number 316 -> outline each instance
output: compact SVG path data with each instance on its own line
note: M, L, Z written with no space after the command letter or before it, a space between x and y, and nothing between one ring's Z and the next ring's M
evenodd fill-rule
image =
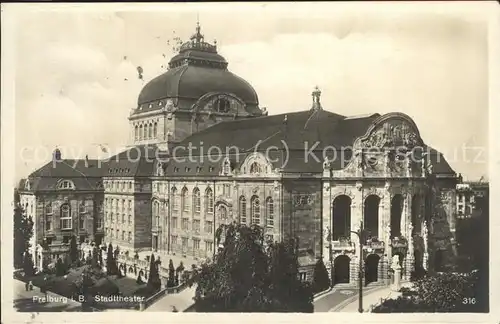
M476 298L470 297L465 297L464 299L463 297L462 303L465 305L469 304L472 305L476 304Z

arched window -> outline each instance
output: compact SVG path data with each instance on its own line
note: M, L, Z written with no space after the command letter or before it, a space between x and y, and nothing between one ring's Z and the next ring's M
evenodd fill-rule
M268 197L266 201L266 218L265 225L268 227L273 227L274 225L274 203L272 198L270 197Z
M135 127L135 131L134 135L135 133L134 137L136 141L139 140L138 126L136 124Z
M260 225L260 201L258 197L257 196L253 196L251 200L251 224Z
M333 221L333 240L336 241L347 239L348 240L350 236L351 227L351 197L344 195L340 195L334 199L332 207Z
M242 195L239 199L239 210L240 222L241 224L245 224L246 222L246 198L243 196Z
M154 126L153 131L153 137L156 138L157 138L157 124L155 121L153 128Z
M143 130L143 138L144 140L147 139L148 131L148 126L149 125L145 124Z
M188 197L188 191L186 187L185 186L182 190L181 195L181 210L185 212L188 212L189 210L189 201L187 195Z
M177 198L178 200L177 194L177 190L174 186L171 190L171 192L172 210L177 211L178 209L178 203Z
M225 113L229 112L230 108L230 101L225 98L218 98L216 102L216 108L218 112Z
M143 140L144 139L143 134L143 125L140 125L139 128L139 140Z
M72 229L72 224L71 209L69 205L70 204L65 203L67 204L63 204L60 209L60 219L61 229L65 230L66 229Z
M207 188L205 192L205 200L206 212L212 214L213 214L214 210L213 192L211 188Z
M151 124L149 124L149 131L148 138L151 139L153 138L153 125Z
M155 200L153 206L153 217L154 217L153 221L154 226L159 227L160 225L160 204L159 202Z
M63 180L62 182L61 180L58 186L58 189L65 190L70 190L75 189L74 183L72 181L68 180Z
M250 167L250 174L259 174L261 171L260 164L257 162L253 162Z
M193 209L195 213L200 213L201 209L201 202L200 191L198 188L194 188L193 191Z

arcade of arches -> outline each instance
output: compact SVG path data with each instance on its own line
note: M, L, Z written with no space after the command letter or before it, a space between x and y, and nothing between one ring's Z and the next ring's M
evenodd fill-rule
M354 232L358 231L361 223L363 227L362 239L363 243L363 275L364 285L375 284L386 284L391 281L393 265L398 261L401 268L402 280L409 280L412 272L424 272L428 263L423 259L428 257L424 245L423 231L425 203L425 197L417 189L414 193L394 192L387 196L371 193L364 195L362 200L354 194L341 194L333 197L331 201L330 220L326 236L327 243L325 253L331 255L331 276L334 285L339 284L358 285L359 255L358 236Z

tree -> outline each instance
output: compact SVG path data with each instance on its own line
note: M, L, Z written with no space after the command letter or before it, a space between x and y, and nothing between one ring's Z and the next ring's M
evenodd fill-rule
M74 235L71 237L70 246L70 261L72 264L77 262L79 260L78 255L78 250L77 245L76 238Z
M14 243L14 268L23 268L24 257L25 253L27 253L30 247L30 240L33 235L33 229L34 223L31 217L27 217L20 205L16 205L14 212L14 222L13 220L14 229L13 237Z
M248 227L244 225L231 224L225 228L225 238L223 247L210 263L204 263L195 272L194 276L197 286L195 299L197 311L206 312L313 312L312 302L313 296L312 291L307 284L300 282L298 275L297 242L293 240L283 243L272 243L268 249L264 249L262 228L256 226Z
M118 268L116 262L116 261L114 258L113 247L111 243L108 245L107 258L106 262L107 274L110 275L117 275L118 273Z
M58 258L56 262L56 276L64 276L66 273L66 267L61 258Z
M89 267L86 266L84 269L80 278L77 278L75 283L77 288L78 294L84 297L82 304L84 307L89 305L93 302L92 293L92 288L95 284L96 280L93 278L92 273Z
M152 253L150 260L150 267L148 280L147 285L153 290L159 290L161 287L161 278L160 280L157 264L155 261L155 257Z
M324 263L322 258L320 258L317 262L315 266L313 278L313 289L314 293L318 293L327 289L330 287L330 280L327 269Z
M34 265L33 260L31 254L27 252L24 257L23 264L23 269L25 277L30 277L34 275Z
M169 263L169 269L168 274L167 287L174 287L175 285L175 269L173 263L173 262L170 258Z

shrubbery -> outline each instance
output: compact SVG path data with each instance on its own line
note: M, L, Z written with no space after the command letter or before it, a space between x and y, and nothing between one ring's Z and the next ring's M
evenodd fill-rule
M396 299L384 301L382 304L373 309L373 312L380 313L409 312L483 312L484 302L475 297L479 296L478 291L479 271L466 274L450 273L444 273L426 277L415 282L411 289L402 290L402 296Z

